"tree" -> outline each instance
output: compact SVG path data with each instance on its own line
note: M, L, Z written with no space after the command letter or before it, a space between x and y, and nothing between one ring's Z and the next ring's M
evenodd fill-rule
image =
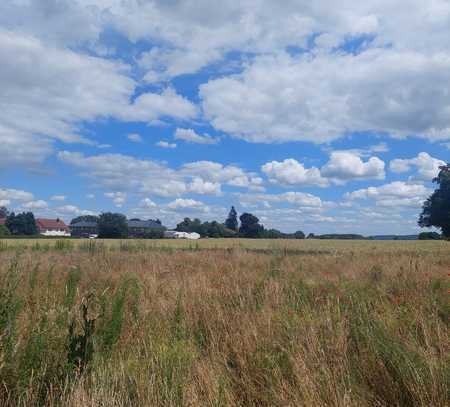
M5 206L0 206L0 218L7 218L7 217L9 214L9 212Z
M235 206L232 206L224 225L225 225L226 228L234 231L238 231L238 226L239 228L238 222L237 213L234 207Z
M439 233L435 232L423 232L418 235L418 239L421 240L441 240L442 238L442 237Z
M243 237L250 238L257 238L261 237L261 236L264 231L264 227L259 224L259 219L255 216L249 213L245 213L240 216L241 226L239 230L239 234Z
M418 223L420 227L433 227L440 228L443 234L446 238L450 238L450 164L448 164L440 167L440 171L437 177L432 181L439 186L425 202Z
M294 238L297 239L305 239L305 235L304 232L300 231L296 231L293 235Z
M93 222L97 223L99 219L99 217L94 215L82 215L84 216L79 216L71 220L70 224L74 224L82 221L87 222Z
M98 223L99 238L126 238L128 235L128 229L127 220L125 216L119 213L115 213L107 212L108 213L103 213L99 216Z
M183 232L192 233L194 232L200 234L201 236L203 232L202 223L199 219L197 219L191 220L191 219L187 217L182 222L177 225L176 230L176 231Z
M7 216L5 225L13 235L36 235L38 232L33 212L24 212L17 215L13 212Z
M0 237L10 236L10 232L8 228L4 225L0 225Z

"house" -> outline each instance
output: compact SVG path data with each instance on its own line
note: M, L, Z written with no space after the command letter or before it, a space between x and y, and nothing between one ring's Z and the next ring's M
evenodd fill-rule
M128 236L132 238L137 238L144 237L150 234L154 231L165 229L163 225L153 220L149 220L145 221L141 220L127 220L128 228Z
M164 233L164 237L166 238L177 239L181 239L196 240L200 239L201 235L193 231L192 233L175 231L165 231Z
M36 220L36 224L39 234L45 236L62 237L66 237L71 236L69 228L64 222L64 221L58 218L56 219L48 219L38 218Z
M80 221L70 225L71 235L75 237L97 237L98 235L98 227L97 222L84 221Z
M6 223L6 218L0 218L0 226L3 225L7 224Z

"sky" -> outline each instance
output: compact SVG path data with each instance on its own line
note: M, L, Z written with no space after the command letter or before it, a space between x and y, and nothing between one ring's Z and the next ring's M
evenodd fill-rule
M252 212L267 228L315 233L408 234L418 232L417 219L423 203L435 187L431 182L450 154L450 0L371 0L356 2L349 0L286 0L282 2L263 0L223 0L219 3L205 0L1 0L0 11L0 203L15 211L32 211L39 217L58 217L68 221L77 216L112 211L143 219L158 218L170 228L186 217L223 221L233 204L239 213Z

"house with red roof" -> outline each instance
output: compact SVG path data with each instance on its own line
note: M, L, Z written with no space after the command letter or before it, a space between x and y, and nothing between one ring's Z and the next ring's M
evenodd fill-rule
M46 236L62 237L71 236L69 228L64 221L58 218L56 219L52 219L36 218L36 224L39 234Z

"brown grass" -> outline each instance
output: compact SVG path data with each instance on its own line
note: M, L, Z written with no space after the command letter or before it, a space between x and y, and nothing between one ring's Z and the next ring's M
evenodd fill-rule
M449 383L449 313L447 273L450 269L450 251L442 244L397 248L379 245L373 250L346 242L337 248L328 242L314 242L315 246L279 242L271 246L244 241L243 247L222 248L191 246L181 250L168 246L150 247L137 243L115 244L115 250L100 244L78 247L49 244L48 248L30 243L27 248L3 248L0 255L0 405L6 406L285 406L447 406ZM83 338L93 347L79 359L70 358L70 341L80 344ZM86 335L83 304L87 309L86 321L95 321L92 335Z

